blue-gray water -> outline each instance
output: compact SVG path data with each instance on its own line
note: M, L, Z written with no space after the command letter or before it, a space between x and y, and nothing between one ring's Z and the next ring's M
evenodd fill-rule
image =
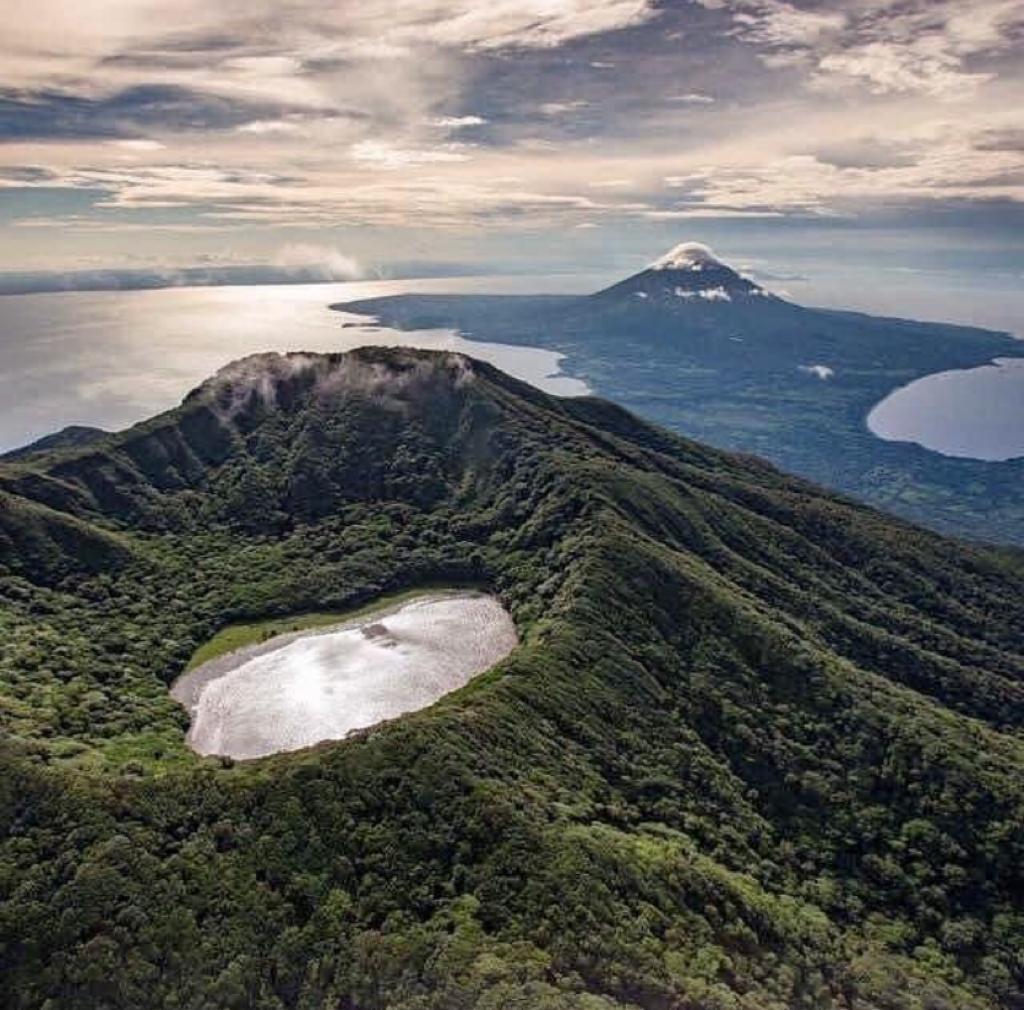
M559 356L551 351L469 341L447 330L404 333L371 326L365 318L329 311L328 304L404 292L581 293L594 290L613 277L550 275L543 277L474 277L286 286L182 288L151 291L44 294L0 297L0 451L18 446L72 423L119 429L178 403L186 392L230 360L255 352L274 350L339 351L369 344L397 344L466 351L549 391L570 396L588 391L584 383L559 373ZM869 428L882 438L916 442L944 454L995 460L1024 455L1024 365L1014 363L929 376L891 394L870 413ZM1015 329L1023 309L1019 297L994 303L987 295L976 304L959 298L959 313L910 287L902 315L947 316L952 320ZM806 303L830 301L821 287L792 294ZM861 309L895 311L895 307L861 301Z
M868 426L873 433L888 440L913 442L945 455L996 461L1024 456L1024 358L1001 358L992 364L965 370L954 370L927 376L896 390L874 408L868 416Z
M583 382L559 374L559 355L548 350L471 342L445 330L405 333L369 326L367 318L330 311L328 304L407 291L494 291L517 286L533 291L573 289L572 278L469 278L360 282L290 286L179 288L152 291L65 293L0 297L0 451L20 446L72 423L119 429L177 404L187 392L230 360L262 351L342 351L372 344L458 350L487 361L556 395L575 395L589 391Z

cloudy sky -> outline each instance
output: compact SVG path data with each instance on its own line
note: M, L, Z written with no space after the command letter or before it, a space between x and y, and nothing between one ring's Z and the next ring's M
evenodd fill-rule
M1024 277L1024 58L1024 0L464 0L0 0L0 270L287 262L322 257L338 269L414 260L614 270L683 238L700 238L762 262L873 257L909 269L968 269Z

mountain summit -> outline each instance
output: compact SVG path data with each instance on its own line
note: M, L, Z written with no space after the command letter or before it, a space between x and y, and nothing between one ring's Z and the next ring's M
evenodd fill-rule
M776 297L720 260L708 246L696 242L684 242L677 245L649 265L645 270L597 293L594 298L603 302L629 299L655 306L660 310L667 308L721 307L733 302L746 303L753 299L766 299L778 301Z
M1024 751L1024 582L1013 561L918 530L765 466L673 436L600 399L555 399L463 355L371 348L343 355L261 355L238 362L199 387L176 409L95 443L0 465L0 1005L12 1010L165 1007L404 1010L529 1006L538 1010L921 1010L1008 1010L1024 1001ZM183 745L187 715L165 689L209 636L234 622L347 610L395 590L438 583L485 586L502 598L520 630L520 648L453 696L343 741L236 765L198 758Z
M715 255L709 247L701 243L695 242L685 242L677 245L668 252L650 264L650 269L661 270L686 270L697 272L725 265Z

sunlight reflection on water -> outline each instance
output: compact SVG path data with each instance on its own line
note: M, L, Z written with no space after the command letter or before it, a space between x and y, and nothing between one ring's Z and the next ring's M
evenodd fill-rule
M221 657L185 674L173 685L172 694L194 713L188 744L200 754L225 755L240 759L257 757L343 738L347 733L430 705L503 659L516 645L517 636L510 616L495 598L476 592L423 598L335 629L301 633Z
M554 394L578 395L589 391L582 381L559 374L560 354L542 349L467 341L448 329L404 333L374 326L365 317L330 311L329 304L408 291L542 290L540 280L467 278L239 287L177 288L152 291L85 292L0 297L0 452L74 423L117 429L176 405L188 391L229 361L259 351L342 351L373 344L460 351L485 360Z

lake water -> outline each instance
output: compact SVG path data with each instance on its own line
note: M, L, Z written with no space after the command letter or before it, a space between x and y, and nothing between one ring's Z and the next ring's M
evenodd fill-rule
M910 441L945 455L995 461L1024 457L1024 358L1000 358L991 364L971 369L947 371L924 377L895 391L873 408L867 420L870 430L881 438L892 441Z
M188 391L232 359L263 351L341 351L372 344L461 351L485 361L559 396L589 393L586 383L560 373L561 356L552 351L471 341L447 330L401 332L374 326L368 318L330 311L329 304L407 292L524 293L581 293L595 289L608 279L585 275L492 276L306 285L192 288L121 292L78 292L0 297L0 453L73 423L117 430L177 404ZM894 392L870 411L869 429L883 439L915 442L943 454L993 460L1024 456L1024 364L1006 358L1001 364L928 376Z
M119 429L178 404L186 393L230 360L261 351L342 351L372 344L459 351L490 362L509 373L560 396L588 393L587 384L559 373L560 354L545 350L469 341L446 329L408 333L373 327L365 317L331 311L328 304L403 292L516 291L574 290L574 278L489 278L462 278L242 287L177 288L151 291L59 293L0 297L0 451L17 447L72 423Z
M322 741L342 739L352 731L426 707L497 663L514 649L518 640L511 617L496 598L477 592L435 593L327 629L289 634L215 659L183 675L172 687L172 695L192 713L188 742L197 753L247 759L307 747Z

